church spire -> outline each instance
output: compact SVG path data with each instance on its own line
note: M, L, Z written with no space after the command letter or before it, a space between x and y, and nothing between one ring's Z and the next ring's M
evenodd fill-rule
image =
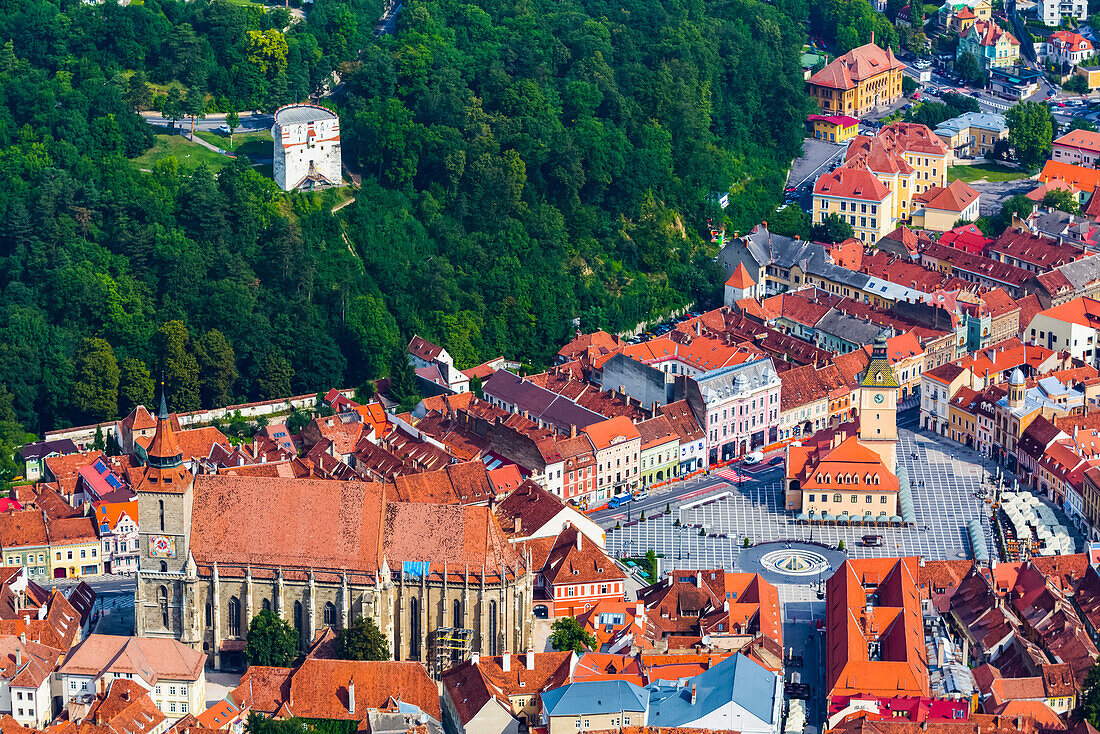
M162 382L160 407L158 412L156 429L153 439L146 450L147 466L143 477L137 488L140 491L165 491L182 492L192 479L190 471L184 466L183 453L173 427L171 417L167 408L166 393Z

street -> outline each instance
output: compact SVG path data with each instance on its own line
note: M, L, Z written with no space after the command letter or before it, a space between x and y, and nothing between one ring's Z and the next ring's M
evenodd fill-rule
M234 132L251 132L270 129L274 123L273 115L255 112L240 114L240 127ZM226 115L222 113L208 114L204 119L195 119L195 130L213 132L226 123ZM142 112L141 115L149 125L164 127L169 127L173 121L154 112ZM190 118L182 118L176 121L177 127L184 126L190 130Z

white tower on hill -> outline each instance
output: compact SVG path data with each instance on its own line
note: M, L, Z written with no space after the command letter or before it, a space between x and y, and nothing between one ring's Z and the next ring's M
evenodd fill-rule
M271 131L274 142L274 179L283 190L303 189L307 190L342 185L339 119L335 113L321 106L309 104L291 104L279 108L275 114L275 122Z

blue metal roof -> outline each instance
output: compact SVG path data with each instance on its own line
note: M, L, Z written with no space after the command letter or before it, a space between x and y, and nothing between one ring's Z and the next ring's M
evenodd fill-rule
M746 713L738 717L740 721L735 728L741 732L775 728L779 723L773 720L779 688L776 674L743 655L735 653L701 674L685 680L682 685L653 684L647 687L650 693L649 725L669 727L689 724L732 703ZM696 703L691 703L692 684L696 689ZM751 718L756 718L759 726L751 726Z
M541 694L542 705L547 716L576 716L606 714L624 712L645 712L649 704L649 697L646 691L635 684L619 680L589 681L576 682Z

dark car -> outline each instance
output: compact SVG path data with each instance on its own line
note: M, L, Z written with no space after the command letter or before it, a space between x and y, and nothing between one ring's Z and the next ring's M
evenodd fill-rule
M783 456L776 456L769 460L768 465L776 465L784 463L785 459Z
M882 544L882 535L865 535L861 537L864 547L880 547Z
M538 619L548 619L548 606L540 604L534 606L533 611L534 617Z

